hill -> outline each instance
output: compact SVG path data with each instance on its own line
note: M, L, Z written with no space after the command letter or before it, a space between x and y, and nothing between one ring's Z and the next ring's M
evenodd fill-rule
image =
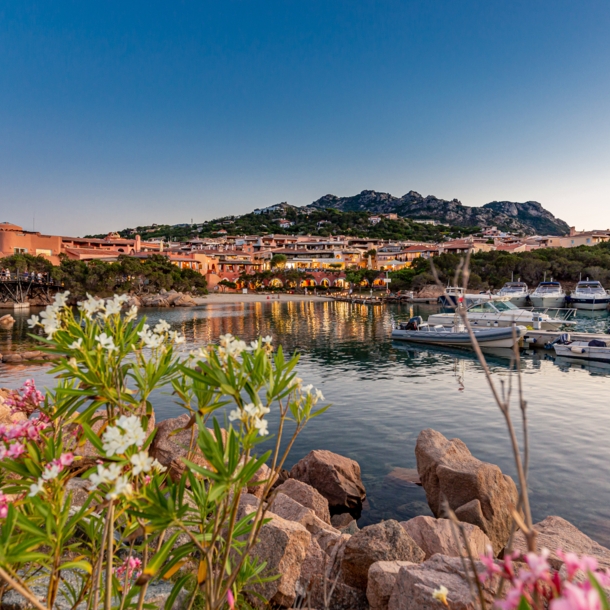
M529 234L566 235L569 231L568 224L543 208L540 203L534 201L522 202L495 201L479 207L464 206L458 199L447 201L430 195L425 197L415 191L411 191L402 197L396 197L390 194L373 191L363 191L359 194L351 197L338 197L334 195L326 195L304 208L318 210L331 208L346 212L367 212L372 214L395 213L404 218L436 220L446 225L467 227L496 226L501 230Z

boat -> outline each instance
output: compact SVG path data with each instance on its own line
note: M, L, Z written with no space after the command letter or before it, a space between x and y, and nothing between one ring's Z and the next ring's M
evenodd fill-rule
M504 297L508 297L513 304L518 307L526 307L529 303L529 289L526 283L518 281L516 282L512 281L504 284L504 286L497 292L498 296Z
M461 325L456 325L450 328L440 325L433 326L424 322L419 315L402 324L392 331L391 338L397 340L430 345L464 348L472 348L473 343L470 333ZM502 348L511 348L526 333L526 329L523 325L497 328L482 328L472 329L478 343L481 347Z
M579 281L571 295L567 299L571 306L577 309L593 311L606 309L610 303L610 293L607 292L599 281L593 281L587 280L585 281Z
M565 310L561 316L558 310L555 317L549 315L548 311L535 311L527 309L520 309L513 304L507 296L496 300L472 304L466 311L467 318L474 327L507 327L517 323L540 330L559 330L565 325L571 325L575 323L567 319L574 310ZM447 313L431 314L428 319L428 323L433 326L439 324L448 327L454 326L455 314Z
M438 304L446 308L455 308L459 302L461 303L468 308L470 305L484 301L494 300L499 297L488 292L472 293L466 293L462 287L447 287L443 295L439 296L437 300Z
M552 346L558 356L583 360L588 360L606 362L610 363L610 341L601 341L596 339L589 341L569 341L562 343L557 343Z
M530 297L531 302L534 307L543 308L560 308L564 306L566 298L566 295L560 283L555 281L543 281L538 286L531 294Z

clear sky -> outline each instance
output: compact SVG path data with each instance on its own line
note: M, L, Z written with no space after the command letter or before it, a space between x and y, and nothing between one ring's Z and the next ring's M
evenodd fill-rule
M366 188L401 195L411 190L477 206L493 200L536 200L577 228L610 228L610 2L606 0L431 0L409 1L315 0L119 1L7 1L0 3L0 219L18 223L45 232L79 235L153 223L198 222L283 201L302 206L326 194L353 195Z

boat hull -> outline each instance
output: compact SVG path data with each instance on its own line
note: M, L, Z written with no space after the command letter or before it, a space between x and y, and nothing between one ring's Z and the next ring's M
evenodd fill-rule
M413 343L444 346L445 347L472 348L472 340L468 332L459 332L437 331L432 330L426 331L411 331L396 329L391 334L392 340L407 341ZM510 328L496 328L475 330L475 334L477 341L481 347L507 348L513 347L515 340L519 340L526 332L525 327L516 327L514 332L512 327Z
M607 309L610 303L610 297L597 299L584 298L572 297L570 300L570 306L577 309L581 310L598 311Z
M532 306L536 308L563 308L565 304L565 296L556 297L554 296L537 296L531 295L530 298Z
M562 357L583 360L591 360L610 363L610 347L600 347L578 346L575 347L568 345L557 344L553 346L557 355Z

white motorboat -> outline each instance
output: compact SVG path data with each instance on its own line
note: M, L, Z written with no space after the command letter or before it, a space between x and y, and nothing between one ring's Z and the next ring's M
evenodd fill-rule
M574 308L582 310L603 310L607 308L610 303L610 293L607 292L599 281L593 281L588 280L584 281L579 281L575 289L568 298L568 301Z
M469 307L470 305L484 301L494 300L500 297L489 292L471 293L466 293L462 287L447 287L443 295L438 298L437 302L445 308L455 308L458 303L462 303L465 307Z
M497 292L498 296L504 297L508 297L513 304L518 307L526 307L529 301L529 289L526 283L518 281L516 282L512 281L504 284L504 286Z
M558 356L583 360L590 360L606 362L610 363L610 341L591 340L593 341L574 341L563 343L557 343L552 346Z
M405 323L401 323L398 328L394 329L391 335L392 339L424 344L448 347L471 348L473 344L470 334L463 325L457 325L450 328L440 325L433 326L422 321L422 317L416 316ZM472 329L477 341L481 347L504 348L511 348L527 331L523 325L497 328L480 328Z
M480 303L475 303L466 310L466 314L473 327L505 327L517 324L531 327L540 330L558 330L566 324L575 324L564 317L556 318L545 312L537 312L525 309L520 309L513 304L507 296L491 301ZM428 322L431 326L438 325L449 327L454 326L455 314L447 313L429 315Z
M566 295L560 283L555 281L543 281L538 286L530 295L532 306L539 308L561 308L565 306Z

